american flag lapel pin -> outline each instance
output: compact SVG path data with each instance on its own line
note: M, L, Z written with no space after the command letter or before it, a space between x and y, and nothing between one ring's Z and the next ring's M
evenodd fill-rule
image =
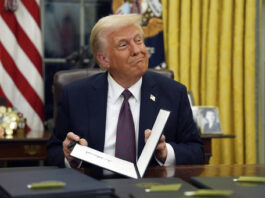
M156 99L154 95L152 94L150 94L150 98L154 103Z

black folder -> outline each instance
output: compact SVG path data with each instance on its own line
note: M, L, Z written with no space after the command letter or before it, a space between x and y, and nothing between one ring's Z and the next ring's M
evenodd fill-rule
M98 197L103 198L108 197L112 197L113 189L109 186L99 181L92 178L81 173L76 170L67 168L63 169L56 168L46 169L37 169L35 168L31 170L27 169L18 169L3 171L0 172L0 197L28 198L32 198L39 197L37 198L64 197ZM36 183L43 181L60 181L66 184L64 187L60 188L36 189L30 189L26 186L29 184Z
M264 198L265 196L265 183L254 183L236 182L232 180L239 178L237 177L192 177L191 179L191 183L199 188L213 189L220 190L233 190L234 193L230 196L228 197L235 198Z
M109 179L101 180L105 183L110 185L115 188L115 195L122 198L174 198L183 197L185 191L193 191L198 189L196 188L179 178L175 178L171 177L173 178L145 178L134 180L136 179ZM176 191L170 191L150 192L146 192L146 188L147 189L152 185L162 185L165 184L181 184L180 190Z

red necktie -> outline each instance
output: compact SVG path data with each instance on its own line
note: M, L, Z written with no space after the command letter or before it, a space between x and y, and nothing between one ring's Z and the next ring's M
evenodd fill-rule
M132 96L131 92L127 89L125 89L122 94L124 96L124 100L122 104L119 116L117 128L116 142L115 155L117 157L131 162L134 163L136 162L136 156L135 135L135 129L132 115L128 101L131 96Z

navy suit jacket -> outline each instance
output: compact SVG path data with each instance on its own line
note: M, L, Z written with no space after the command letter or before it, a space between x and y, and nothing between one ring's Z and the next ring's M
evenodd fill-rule
M139 126L138 155L140 155L144 146L144 133L145 129L152 129L154 123L160 109L172 111L170 115L163 132L166 138L166 142L170 144L174 149L176 160L176 164L200 164L204 163L204 157L203 146L195 123L194 122L185 86L169 78L153 72L147 71L143 77L141 92L140 119ZM88 78L77 81L65 86L62 92L60 100L58 103L58 110L55 128L47 146L47 160L50 165L56 165L60 167L64 167L64 156L62 148L62 143L70 130L88 141L88 146L103 152L104 147L107 101L108 84L107 77L107 71L93 76ZM149 98L151 94L155 97L155 102Z

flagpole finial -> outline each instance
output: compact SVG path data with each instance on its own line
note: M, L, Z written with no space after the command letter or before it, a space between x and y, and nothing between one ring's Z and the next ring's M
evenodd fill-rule
M6 11L16 12L14 11L16 11L18 7L18 4L17 0L5 0L4 5Z

